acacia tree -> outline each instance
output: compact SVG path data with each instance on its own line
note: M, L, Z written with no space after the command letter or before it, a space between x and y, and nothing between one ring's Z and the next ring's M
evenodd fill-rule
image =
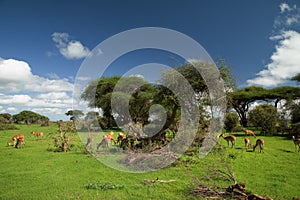
M152 103L156 87L150 84L142 78L137 76L124 77L116 76L111 77L101 77L100 79L90 82L82 94L81 98L88 102L89 107L102 109L103 113L103 119L101 116L101 124L105 124L109 128L115 127L115 119L123 124L129 123L131 120L135 122L139 122L145 125L148 121L149 115L148 111ZM113 109L112 111L112 99L114 103Z
M252 87L242 88L244 89L239 89L235 91L227 93L228 101L228 106L232 108L236 111L239 116L241 125L244 127L247 127L247 114L252 103L259 100L265 100L268 96L267 90L261 87L260 87L250 86Z
M300 98L300 91L298 87L287 86L283 86L281 87L277 87L269 90L270 94L269 97L274 99L274 106L277 108L278 103L282 100L286 100L287 102Z
M67 111L67 113L64 113L68 116L71 116L70 119L71 120L74 122L78 121L84 114L81 110L71 110Z

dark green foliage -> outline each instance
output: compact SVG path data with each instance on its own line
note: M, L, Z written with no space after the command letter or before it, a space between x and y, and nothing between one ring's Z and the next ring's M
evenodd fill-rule
M8 124L13 122L13 119L11 114L7 113L4 113L0 114L0 123Z
M81 110L70 110L66 113L64 113L68 116L72 116L70 118L70 120L74 121L74 122L79 120L84 114Z
M259 101L272 102L274 102L276 108L279 101L284 100L288 101L298 99L300 98L300 91L298 87L293 87L289 86L279 87L271 89L265 89L261 87L250 86L252 87L248 87L231 92L227 93L228 99L228 106L231 108L235 109L235 110L238 114L240 118L241 124L242 126L247 127L247 114L252 103Z
M125 188L124 187L123 185L120 185L109 182L103 183L99 181L89 181L87 185L86 184L86 189L89 189L104 190L121 189Z
M239 119L238 115L235 113L226 113L225 117L224 126L225 130L231 132L232 132L234 128L238 125Z
M13 121L16 123L20 124L24 124L24 123L29 125L30 124L43 124L49 122L49 118L47 117L34 112L25 110L25 111L20 112L19 114L13 115Z
M249 112L249 120L253 126L260 127L262 128L261 132L266 134L267 135L272 135L276 133L276 125L279 120L279 115L276 108L274 106L266 104L262 105L260 105L255 107L254 109Z
M296 76L292 77L292 80L296 81L300 83L300 74L299 72Z
M300 104L293 104L291 107L291 121L292 123L296 123L300 122Z
M52 136L53 141L54 143L54 145L57 149L55 151L63 152L67 152L72 150L72 148L73 144L72 144L74 136L75 136L76 129L74 123L71 121L65 122L61 121L57 122L59 130L57 135L57 133Z
M13 124L4 124L0 123L0 130L17 130L20 129Z

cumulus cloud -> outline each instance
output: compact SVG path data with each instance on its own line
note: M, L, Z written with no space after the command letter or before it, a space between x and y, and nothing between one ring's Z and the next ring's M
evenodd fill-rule
M256 85L268 87L274 87L280 85L286 84L290 82L290 78L294 76L300 72L300 33L296 31L292 30L294 25L300 25L300 9L295 5L290 5L286 3L282 3L279 5L280 11L279 15L275 19L271 38L269 39L275 42L275 49L270 58L270 62L266 65L264 69L257 73L255 78L251 79L247 81L248 85Z
M0 62L0 81L1 83L10 82L15 82L19 81L21 82L25 82L29 81L32 76L31 69L27 63L23 61L20 61L12 59L6 59L8 60L1 59Z
M31 69L28 63L21 61L13 59L9 59L5 60L3 58L0 62L0 92L17 92L25 90L26 91L42 92L65 91L73 91L73 85L66 79L49 79L32 74Z
M0 59L0 113L9 112L7 113L15 114L24 110L39 111L38 113L45 115L55 120L59 118L64 120L64 113L72 107L72 102L71 91L73 91L73 84L69 82L69 80L65 78L60 78L55 74L48 74L48 78L47 78L32 74L30 66L27 62L11 59Z
M278 42L277 47L276 45L275 51L270 58L271 62L267 64L266 68L258 73L256 78L246 81L250 85L259 85L269 87L276 86L288 82L291 77L299 73L300 73L300 66L299 68L300 60L300 33L293 31L283 31L282 34L269 38Z
M80 41L72 40L70 41L69 37L70 37L68 33L62 33L56 32L52 34L52 39L55 43L61 55L68 59L79 59L87 57L90 53L90 52L89 48L85 47Z

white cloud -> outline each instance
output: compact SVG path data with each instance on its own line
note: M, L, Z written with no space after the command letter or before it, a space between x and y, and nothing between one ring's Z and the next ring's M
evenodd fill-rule
M7 60L0 58L0 113L9 112L7 113L15 114L24 110L40 111L37 113L39 113L49 117L54 120L63 119L68 119L64 114L68 109L71 109L73 101L72 102L71 91L73 91L73 84L69 82L69 80L65 78L61 79L55 74L47 74L51 79L32 74L29 64L23 61L12 59L7 59Z
M287 11L291 11L293 9L286 3L282 3L278 6L280 7L280 12L283 13Z
M60 78L57 74L53 73L48 73L47 76L51 79L60 79Z
M273 40L277 40L278 44L275 49L275 51L270 58L271 62L267 64L266 68L258 73L256 78L246 81L250 85L259 85L269 87L271 87L288 82L290 78L299 73L300 73L300 66L299 68L300 62L300 33L293 31L283 31L280 35L274 36L269 39Z
M1 59L0 62L0 83L4 83L17 82L25 82L29 81L32 77L31 69L27 63L23 61L20 61L12 59L6 59L8 60Z
M49 99L53 100L58 99L65 99L70 98L67 94L66 92L51 92L49 93L45 93L37 95L36 98L41 99Z
M274 22L274 27L277 28L283 29L290 26L295 25L300 23L300 9L295 5L291 6L286 3L282 3L279 7L280 9L280 13L276 18Z
M29 95L7 95L9 96L2 95L0 100L0 104L5 105L24 105L29 102L30 102L31 98Z
M12 92L27 91L42 92L65 91L73 91L73 85L66 79L57 79L53 80L38 76L32 74L31 69L28 63L21 61L13 59L9 59L5 60L2 59L0 62L0 92L8 92L6 91Z
M9 112L15 112L17 109L14 107L8 107L7 110Z
M67 33L60 33L56 32L52 34L52 39L56 44L56 46L61 54L62 55L66 58L69 59L79 59L87 57L90 53L90 52L89 48L86 47L79 41L74 40L70 41L69 38L69 34Z

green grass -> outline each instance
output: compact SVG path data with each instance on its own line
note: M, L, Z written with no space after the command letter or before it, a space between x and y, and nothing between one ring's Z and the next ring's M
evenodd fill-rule
M300 191L297 187L300 179L300 153L295 153L293 142L283 137L265 137L265 153L251 152L245 152L243 144L243 135L238 136L235 149L228 148L224 140L220 138L220 142L225 148L211 153L203 159L192 157L182 156L181 161L169 168L147 173L128 173L112 169L101 163L91 155L83 153L82 148L78 147L71 152L63 153L48 151L48 145L52 144L51 137L46 137L49 133L57 131L57 127L53 125L49 127L33 126L19 126L21 130L0 131L0 183L1 187L0 194L0 199L198 199L189 193L191 189L195 187L193 179L203 177L211 165L224 166L219 160L226 160L233 168L237 181L246 183L247 190L276 199L292 199L292 197L300 197ZM16 133L21 133L25 135L26 144L24 149L17 149L5 146L8 140ZM175 182L167 183L143 184L142 179L155 179L166 180L174 179ZM121 186L110 189L88 189L87 185L92 183L104 186L110 185ZM29 133L32 131L43 131L45 135L44 139L36 139ZM216 179L206 183L209 184L216 183L225 187L232 183ZM188 161L189 167L184 166ZM255 140L251 137L253 144Z

